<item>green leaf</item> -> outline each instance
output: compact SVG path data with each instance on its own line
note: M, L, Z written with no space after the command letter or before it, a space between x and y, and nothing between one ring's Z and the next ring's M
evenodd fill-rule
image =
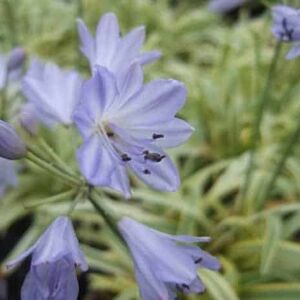
M279 244L281 236L281 230L282 226L281 224L281 220L278 216L272 215L270 215L267 220L267 225L263 247L262 246L261 260L260 273L265 274L269 273L272 269L273 263L277 253L278 252Z
M199 271L202 280L212 298L216 300L237 300L239 299L231 285L229 283L223 276L216 272L205 269L203 269Z
M299 283L280 283L276 284L270 283L272 284L262 284L250 286L242 293L242 299L245 300L299 300L300 292L300 287Z

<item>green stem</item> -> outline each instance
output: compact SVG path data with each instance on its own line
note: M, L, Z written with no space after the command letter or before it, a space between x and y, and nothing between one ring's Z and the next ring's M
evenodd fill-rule
M299 140L300 136L300 120L297 125L296 130L292 132L292 133L284 144L285 146L283 150L282 154L278 162L275 166L274 170L269 181L266 186L266 187L257 202L258 208L260 208L268 197L273 189L275 183L282 170L284 167L287 160L292 153L294 149L295 146Z
M85 189L80 189L74 200L72 202L69 208L67 215L70 216L79 202L82 200L86 191Z
M82 185L82 182L81 181L76 179L65 173L61 170L50 163L37 156L33 153L29 151L26 156L26 158L43 169L55 176L59 176L62 179L66 181L70 184L73 185L78 186Z
M251 140L251 145L250 156L246 172L245 180L237 199L235 207L236 211L240 211L242 208L243 201L245 201L245 198L252 180L252 174L254 170L255 162L255 156L257 147L259 143L260 137L260 130L261 124L263 117L264 111L268 104L270 99L269 92L272 86L274 76L279 58L282 43L279 41L276 45L273 56L271 64L269 69L267 78L265 86L260 98L257 109L255 112L255 119L252 137Z
M0 118L1 120L5 120L6 118L6 111L7 93L7 88L8 78L8 74L6 74L5 77L4 86L0 92L1 99L0 100L0 105L1 103L0 110Z
M52 148L45 140L43 137L41 137L37 139L39 143L42 148L46 153L52 159L67 173L71 176L75 177L76 179L76 175L74 172L63 160Z
M126 243L119 231L116 225L116 222L114 217L103 207L102 207L100 203L101 203L100 199L97 194L90 191L88 198L92 205L93 205L95 209L101 216L110 228L112 232L114 232L121 242L126 245Z
M75 189L71 189L71 190L53 196L38 200L35 200L28 203L24 203L24 207L27 208L34 208L34 207L46 204L60 202L66 200L67 198L74 197L72 196L76 193Z

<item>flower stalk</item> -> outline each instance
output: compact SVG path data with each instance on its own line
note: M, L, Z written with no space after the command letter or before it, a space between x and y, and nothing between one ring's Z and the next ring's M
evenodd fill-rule
M237 199L235 206L236 211L240 211L242 209L245 198L252 181L252 177L254 169L255 163L255 156L256 152L260 139L260 128L264 113L264 112L267 107L270 100L270 96L269 93L272 87L274 76L276 70L282 44L281 41L277 41L270 67L268 73L267 79L262 93L260 99L259 99L257 108L255 112L255 120L253 130L251 137L251 145L249 161L246 170L245 180Z
M126 243L123 238L118 229L116 224L115 217L110 214L102 205L101 207L101 200L97 193L94 191L92 186L90 186L89 192L88 199L91 203L97 212L104 220L111 230L117 237L121 242L122 244L126 245Z
M257 204L257 209L260 209L270 194L273 189L275 183L282 170L283 169L288 158L289 158L293 151L295 146L299 140L300 136L300 121L299 121L296 127L295 131L293 131L291 135L287 138L287 140L284 144L285 146L278 162L275 166L274 170L265 188L258 199Z

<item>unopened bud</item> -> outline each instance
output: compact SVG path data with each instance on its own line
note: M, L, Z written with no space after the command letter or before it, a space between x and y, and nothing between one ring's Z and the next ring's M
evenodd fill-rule
M25 50L23 48L17 47L11 51L11 52L9 56L8 65L7 64L8 71L12 71L21 68L25 60L26 56Z
M0 157L6 158L7 159L14 160L22 158L26 155L26 147L24 143L15 130L11 125L4 121L0 120Z
M21 110L19 117L20 124L25 131L34 136L37 134L38 128L38 120L36 111L33 105L29 103L25 103L27 104L24 104Z

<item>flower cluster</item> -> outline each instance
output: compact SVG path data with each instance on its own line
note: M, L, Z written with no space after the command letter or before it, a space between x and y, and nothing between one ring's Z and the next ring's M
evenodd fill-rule
M81 19L77 21L82 53L88 60L91 76L85 79L75 70L64 70L55 64L34 58L21 82L21 90L26 99L21 108L18 116L19 126L14 127L6 121L16 119L6 113L6 99L1 99L0 114L0 198L9 188L17 185L16 160L25 157L45 169L61 175L63 179L70 180L80 191L76 199L82 197L88 199L126 245L132 258L136 278L142 300L175 300L178 294L202 293L206 288L198 275L198 268L204 268L215 271L221 269L218 259L194 244L210 242L210 237L176 236L160 232L127 217L115 221L93 197L98 188L110 188L126 198L131 198L131 187L129 174L133 174L148 186L163 192L174 192L180 187L180 175L165 149L175 147L187 141L194 129L185 121L176 116L185 103L187 94L184 84L174 79L158 79L148 82L144 81L144 66L158 60L161 54L156 51L142 52L146 29L142 25L121 36L117 17L112 13L107 13L100 19L94 37ZM21 300L60 300L75 300L78 296L77 268L84 272L88 270L88 265L75 234L71 221L67 216L60 216L54 220L33 246L7 265L8 269L16 267L27 257L31 256L31 265L21 291ZM76 158L81 174L67 168L62 171L63 160L51 149L46 149L55 162L43 160L43 155L37 156L30 142L39 136L39 124L52 130L61 125L75 128L81 141L76 151ZM286 56L289 60L300 55L300 10L283 5L275 5L272 10L274 22L272 32L279 42L296 43ZM15 48L10 54L0 56L0 90L5 97L7 85L21 77L25 55L24 49ZM211 0L209 6L212 11L224 13L250 2L246 0ZM24 130L21 134L17 133L21 126ZM22 136L27 137L27 142L23 141ZM43 140L36 139L42 144Z
M67 71L52 63L46 63L36 58L32 60L29 68L22 81L22 90L27 100L22 109L19 118L21 126L33 136L38 134L37 123L41 123L52 129L57 125L76 126L83 141L77 152L77 158L80 170L86 181L87 188L102 187L111 188L127 198L131 197L131 191L128 171L132 171L140 180L155 189L166 192L176 191L180 185L180 181L178 171L164 149L178 146L189 138L193 130L190 125L176 116L186 101L186 89L183 83L172 79L158 79L145 84L143 66L156 60L160 55L157 51L141 52L145 34L145 27L138 27L121 38L117 18L114 14L109 13L101 17L94 38L82 20L78 20L78 29L82 44L81 49L89 61L91 72L91 78L85 80L75 70ZM132 255L141 296L143 300L174 299L177 292L192 293L200 293L204 291L203 284L196 274L199 267L218 271L220 266L217 259L199 248L189 244L209 241L208 237L173 236L156 231L128 218L123 218L118 223L118 228ZM15 260L8 263L8 268L14 267L28 256L32 256L30 270L26 277L21 293L22 300L41 299L78 299L78 284L76 278L76 266L85 272L88 267L75 235L71 222L67 217L58 217L49 227L36 243ZM0 120L0 166L5 165L6 171L0 181L6 184L0 187L0 194L7 185L13 185L17 182L13 165L8 164L8 160L22 158L29 151L15 130L6 122Z

